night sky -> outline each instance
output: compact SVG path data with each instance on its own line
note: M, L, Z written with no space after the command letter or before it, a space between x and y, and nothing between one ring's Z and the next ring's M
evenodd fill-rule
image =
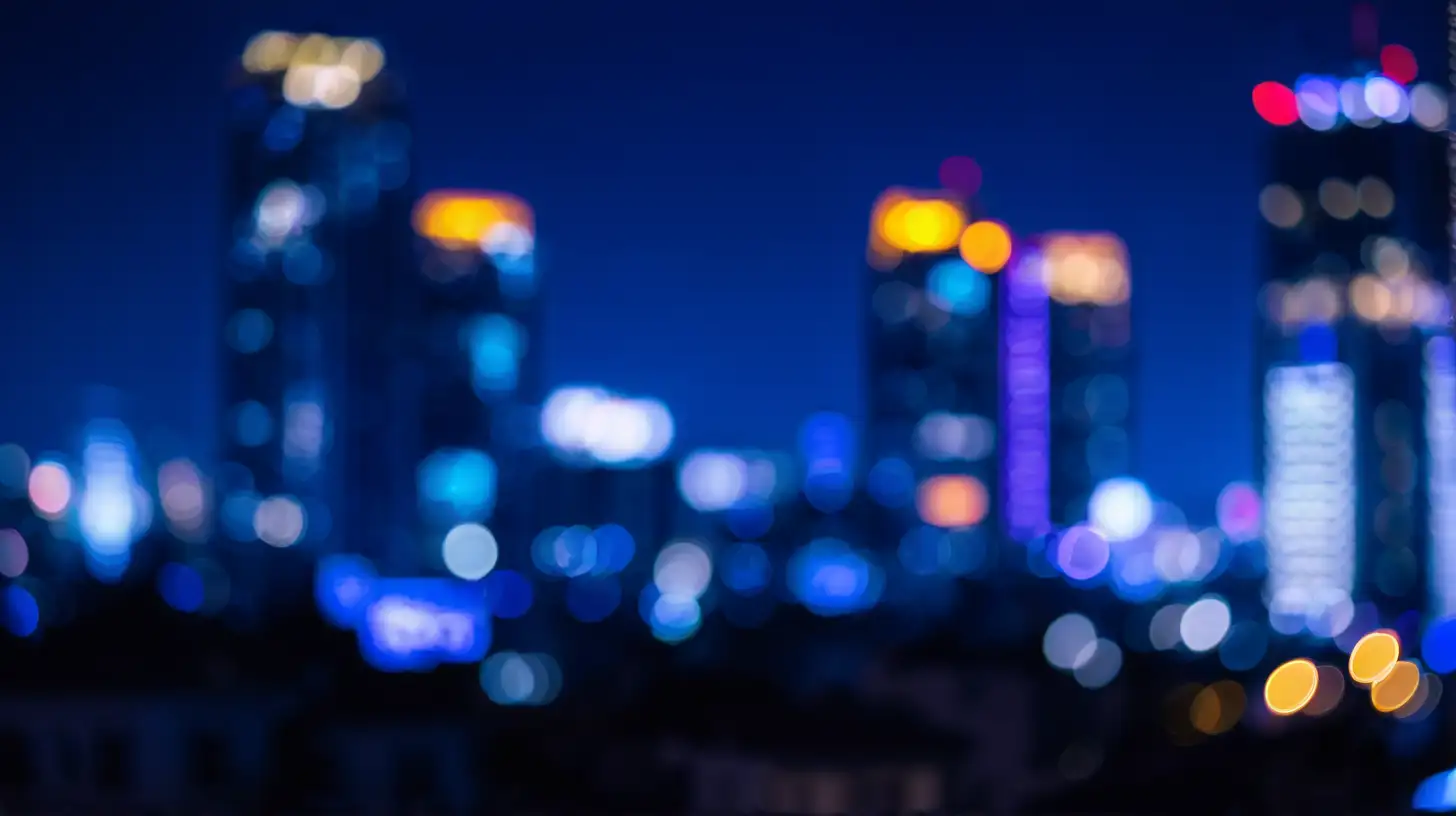
M547 291L542 363L548 383L587 381L668 401L686 444L787 446L804 415L823 408L859 415L863 251L870 204L886 185L933 186L943 157L968 154L982 163L990 211L1022 234L1051 229L1107 229L1124 236L1133 258L1135 326L1140 347L1138 468L1154 489L1204 517L1224 482L1255 477L1252 343L1261 126L1248 99L1256 81L1343 70L1351 55L1348 5L1328 0L1103 3L761 0L728 4L546 0L539 2L220 2L10 2L0 14L4 165L0 204L0 440L71 451L92 383L125 392L124 415L147 444L208 459L213 449L220 262L223 77L252 32L266 27L376 37L410 88L421 186L510 190L534 204ZM1440 80L1445 5L1431 0L1393 0L1382 8L1383 41L1410 44L1423 58L1422 78Z

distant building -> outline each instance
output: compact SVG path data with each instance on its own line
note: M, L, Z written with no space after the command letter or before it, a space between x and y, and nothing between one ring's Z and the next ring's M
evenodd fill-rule
M325 551L365 553L384 569L408 566L414 553L402 551L412 506L418 408L406 365L418 298L416 263L410 231L412 140L401 84L384 68L385 55L373 40L266 32L251 40L237 67L229 93L225 186L226 242L221 379L222 435L217 480L223 533L238 544L231 560L239 601L248 602L266 584L305 588L310 561Z
M870 491L887 504L913 508L923 523L942 529L972 530L981 526L996 503L998 485L996 417L999 411L998 318L1003 269L1011 258L1011 238L1004 226L990 220L973 221L966 203L955 195L892 189L881 196L871 217L867 287L868 307L865 327L867 407L860 456Z
M1455 572L1456 527L1431 498L1456 477L1456 430L1446 403L1454 381L1447 286L1449 201L1444 172L1445 93L1406 76L1399 82L1378 72L1352 78L1304 76L1291 88L1268 82L1255 89L1256 109L1277 128L1270 135L1270 182L1259 195L1264 250L1262 306L1265 318L1258 331L1260 450L1265 462L1266 526L1270 579L1266 592L1277 627L1288 630L1343 628L1351 599L1371 601L1394 612L1421 605L1433 573ZM1456 597L1455 578L1434 580L1437 595Z
M419 288L419 312L414 316L410 398L417 400L417 491L421 518L409 545L416 555L415 569L442 569L441 547L446 534L458 524L488 524L497 536L519 538L527 533L524 509L531 502L530 479L533 459L527 455L540 442L535 410L539 403L539 348L535 217L528 204L505 193L436 190L423 197L414 210L413 223L423 248L422 267L412 278Z

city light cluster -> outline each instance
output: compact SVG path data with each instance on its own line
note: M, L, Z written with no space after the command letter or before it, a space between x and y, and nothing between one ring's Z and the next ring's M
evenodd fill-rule
M1256 112L1268 123L1278 126L1288 126L1299 122L1315 131L1330 131L1346 123L1365 128L1411 121L1431 132L1445 132L1448 120L1448 100L1446 92L1432 83L1422 83L1407 87L1410 81L1401 81L1384 74L1373 74L1362 77L1343 79L1331 76L1302 76L1292 87L1273 81L1262 82L1254 88L1252 98Z
M1339 178L1331 178L1323 180L1308 203L1315 204L1329 217L1339 221L1348 221L1361 214L1377 220L1390 217L1396 206L1395 195L1388 183L1374 176L1366 176L1355 183ZM1300 193L1287 185L1276 183L1267 186L1261 191L1258 204L1261 215L1273 226L1283 229L1294 229L1305 223L1308 216L1314 212Z
M541 410L541 434L551 450L561 458L611 467L628 467L639 466L658 460L668 451L675 434L675 427L671 414L663 403L655 399L626 397L598 387L569 386L558 389L548 397Z
M1371 270L1356 273L1345 280L1333 275L1315 274L1294 283L1275 282L1268 285L1263 293L1264 307L1271 321L1287 329L1296 329L1316 325L1333 325L1348 315L1361 322L1389 329L1441 329L1448 325L1450 318L1450 297L1448 291L1426 274L1413 249L1401 241L1387 237L1375 237L1367 242L1365 255Z
M1350 652L1346 672L1351 683L1368 691L1370 705L1376 711L1405 720L1419 720L1429 715L1438 704L1443 686L1437 674L1424 671L1415 660L1401 659L1403 645L1395 632L1383 629L1367 633L1356 642ZM1318 665L1304 657L1282 663L1268 675L1264 687L1265 706L1273 715L1285 717L1300 713L1318 717L1333 710L1344 696L1345 676L1338 668Z
M1127 252L1121 240L1111 234L1079 234L1055 233L1043 236L1040 245L1043 278L1047 296L1056 302L1068 305L1112 306L1127 303L1132 293Z
M921 193L894 187L881 195L873 210L870 237L870 263L878 269L890 269L905 255L940 253L958 249L962 260L974 270L986 274L998 273L1010 261L1013 250L1013 237L1004 225L990 220L970 221L963 204L957 199L941 193Z
M281 32L262 32L249 42L242 57L242 65L249 73L261 75L283 73L283 95L289 103L301 108L344 109L357 102L364 85L378 76L384 65L384 54L378 43L370 39L336 38L317 33L304 36Z

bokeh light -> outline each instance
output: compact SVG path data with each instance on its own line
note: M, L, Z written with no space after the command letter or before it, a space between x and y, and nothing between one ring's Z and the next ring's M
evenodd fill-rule
M1282 716L1292 715L1304 709L1314 697L1320 681L1318 669L1314 663L1306 659L1301 658L1288 661L1272 671L1265 682L1264 697L1266 706L1271 713Z
M978 221L966 227L959 241L960 254L963 260L974 269L987 274L994 274L1004 268L1011 258L1013 250L1013 243L1011 235L1005 226L995 221Z
M1348 663L1348 670L1351 679L1363 685L1372 685L1377 683L1393 670L1400 658L1401 644L1395 633L1389 630L1377 630L1366 635L1359 640L1351 652Z

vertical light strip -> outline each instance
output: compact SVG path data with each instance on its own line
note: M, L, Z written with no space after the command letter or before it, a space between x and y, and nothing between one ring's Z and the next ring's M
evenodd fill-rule
M1027 251L1006 269L1002 288L1004 296L1001 333L1004 454L1003 519L1007 535L1014 540L1027 541L1050 531L1050 403L1049 337L1051 309L1042 274L1043 258L1039 252Z
M1429 583L1431 594L1430 612L1437 617L1446 617L1456 613L1456 343L1450 336L1436 336L1426 343L1424 369L1426 415L1425 419L1429 460L1427 489L1430 508L1430 560Z
M1309 625L1352 597L1356 572L1356 497L1353 376L1347 365L1331 364L1274 367L1267 372L1265 388L1266 453L1266 541L1268 561L1266 596L1272 624L1289 633Z

